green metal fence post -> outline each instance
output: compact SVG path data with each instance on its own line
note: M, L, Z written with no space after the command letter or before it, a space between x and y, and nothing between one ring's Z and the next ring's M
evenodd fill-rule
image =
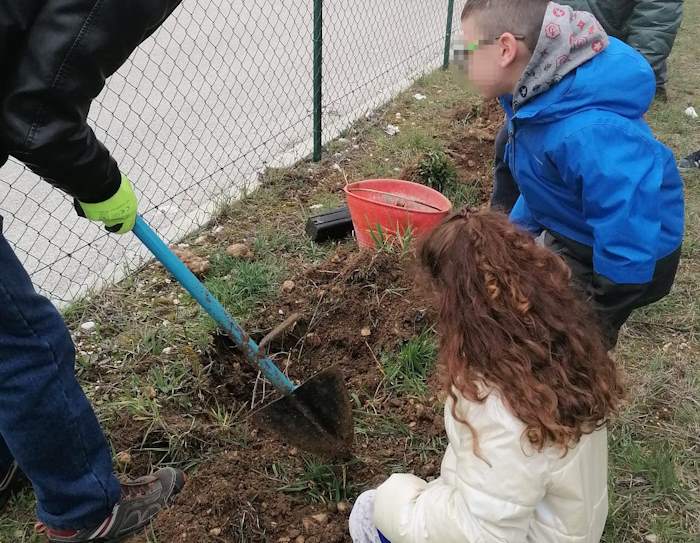
M454 8L454 0L448 0L448 13L447 17L446 30L444 51L443 70L447 70L449 66L450 56L450 47L451 43L452 27Z
M313 13L314 20L313 25L313 159L316 163L321 160L322 152L322 37L323 15L323 0L314 0Z

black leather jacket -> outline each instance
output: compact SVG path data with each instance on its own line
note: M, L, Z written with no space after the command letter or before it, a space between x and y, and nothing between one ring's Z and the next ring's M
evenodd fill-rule
M115 193L120 183L120 176L117 164L86 122L91 102L103 88L106 79L122 65L135 48L163 22L181 0L0 0L0 166L10 154L25 163L36 173L63 191L85 202L101 202Z

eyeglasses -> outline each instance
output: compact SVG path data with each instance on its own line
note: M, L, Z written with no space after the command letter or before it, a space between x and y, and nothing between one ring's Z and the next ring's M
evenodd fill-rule
M484 39L471 42L465 42L459 39L453 50L453 59L456 64L461 67L466 68L466 58L478 50L485 45L492 45L499 41L505 33L494 39ZM513 34L513 37L518 41L525 41L525 36L521 35Z

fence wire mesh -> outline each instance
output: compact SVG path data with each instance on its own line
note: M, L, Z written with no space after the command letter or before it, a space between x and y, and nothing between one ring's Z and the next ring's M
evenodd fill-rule
M207 222L219 203L251 190L266 167L289 165L311 153L313 124L313 0L256 0L185 0L160 29L140 47L111 79L91 109L89 122L136 185L141 211L164 238L174 242ZM448 0L324 0L323 5L323 142L330 140L425 73L440 66L444 45ZM75 216L70 200L11 159L0 172L0 212L5 218L5 232L38 288L60 305L119 279L149 257L133 236L114 236ZM456 2L454 18L456 22L462 2Z

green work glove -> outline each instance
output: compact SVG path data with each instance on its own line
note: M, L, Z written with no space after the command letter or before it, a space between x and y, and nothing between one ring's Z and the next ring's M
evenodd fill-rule
M78 214L92 221L103 223L108 231L119 234L124 234L129 232L133 229L137 213L137 200L129 180L124 174L122 174L120 187L116 193L111 197L104 201L96 203L86 203L75 200L75 206Z

